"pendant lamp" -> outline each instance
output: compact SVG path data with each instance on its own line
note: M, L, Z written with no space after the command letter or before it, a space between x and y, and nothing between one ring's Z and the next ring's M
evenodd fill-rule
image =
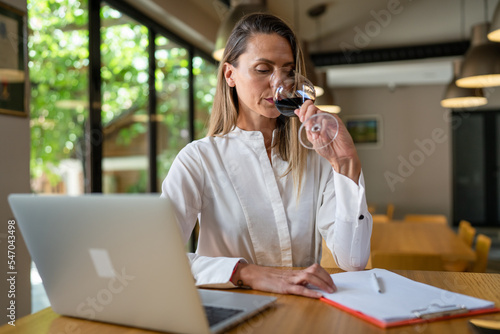
M472 30L471 45L469 49L466 53L459 77L455 83L460 87L468 88L483 87L487 87L500 86L500 44L491 42L487 39L487 33L489 30L489 23L482 23L477 25L473 26Z
M488 39L493 42L500 42L500 2L499 2L495 10L492 21L489 33L488 34Z
M454 75L452 81L448 85L446 89L444 98L441 101L441 106L444 108L456 109L471 108L481 106L487 104L487 100L484 96L482 88L466 88L458 87L455 82L459 74L462 63L462 60L455 60L453 64L454 71Z
M213 58L220 62L222 58L225 46L230 35L237 22L246 15L257 12L268 12L265 4L265 0L231 0L231 4L230 9L226 15L218 30L217 37L216 35L215 49L212 54Z
M341 110L340 106L336 105L335 102L334 96L330 89L328 89L328 87L326 77L326 73L322 72L319 76L321 79L320 85L321 84L325 87L324 94L321 96L316 98L315 105L321 110L326 112L335 113L339 113Z

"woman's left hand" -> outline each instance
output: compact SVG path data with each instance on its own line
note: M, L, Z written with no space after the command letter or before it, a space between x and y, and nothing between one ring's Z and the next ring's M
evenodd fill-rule
M322 148L316 149L316 152L330 162L335 171L350 178L357 184L361 170L361 164L351 136L343 123L337 115L331 114L333 116L337 119L339 128L338 129L338 134L333 142ZM312 101L308 100L302 105L300 109L296 109L295 113L299 118L302 123L310 117L316 114L323 112L314 105Z

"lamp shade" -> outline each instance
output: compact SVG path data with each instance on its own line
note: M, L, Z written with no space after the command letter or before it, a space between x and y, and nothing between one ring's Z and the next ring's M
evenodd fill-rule
M459 87L469 88L480 87L487 87L500 86L500 44L491 42L487 38L487 33L489 30L489 23L484 23L473 26L472 33L471 45L468 51L466 52L464 61L462 65L460 74L456 82Z
M219 28L216 37L215 48L212 54L213 58L220 62L222 58L225 46L230 35L237 22L243 17L248 14L259 12L266 12L267 10L265 4L261 1L246 1L244 4L242 0L240 3L231 8L224 19Z
M488 35L488 39L493 42L500 42L500 2L499 2L494 13L492 21Z
M455 82L460 70L462 64L462 60L457 60L453 63L454 71L454 75L452 81L448 85L446 89L444 97L441 101L441 107L446 108L456 109L471 108L481 106L487 104L487 100L484 96L482 88L465 88L457 86Z

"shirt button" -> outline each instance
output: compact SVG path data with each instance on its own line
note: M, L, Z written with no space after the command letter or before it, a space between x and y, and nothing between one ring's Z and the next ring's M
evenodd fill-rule
M364 219L364 215L360 215L358 219L360 220Z

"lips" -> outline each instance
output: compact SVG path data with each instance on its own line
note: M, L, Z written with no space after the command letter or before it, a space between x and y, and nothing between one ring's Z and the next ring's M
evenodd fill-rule
M272 104L274 104L274 102L273 98L265 98L265 100Z

